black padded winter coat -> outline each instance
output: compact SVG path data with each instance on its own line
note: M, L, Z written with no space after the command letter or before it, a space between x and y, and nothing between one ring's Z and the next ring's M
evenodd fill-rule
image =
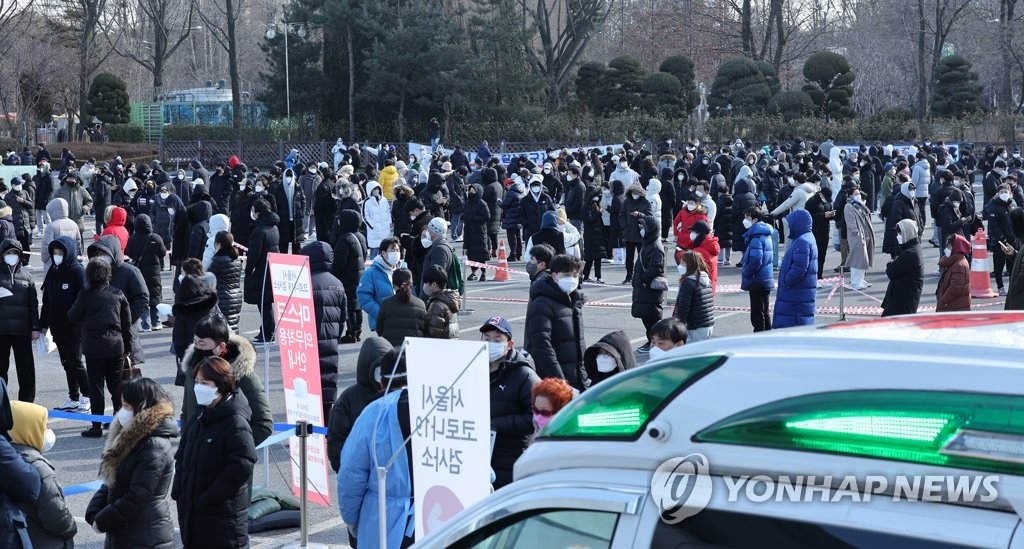
M362 223L362 218L358 211L345 209L338 212L338 230L337 238L332 249L333 253L332 264L328 269L344 286L348 304L350 310L361 310L355 293L364 270L367 251L367 241L359 229Z
M231 329L237 332L243 300L242 280L243 264L242 260L237 258L232 259L227 250L219 250L212 259L208 272L213 274L216 278L216 287L219 311L225 316Z
M339 360L339 340L344 333L347 316L347 301L345 289L341 281L331 273L334 257L333 251L327 243L316 240L306 244L300 251L309 258L309 268L312 280L314 308L317 331L317 336L324 417L328 417L331 406L337 394L337 380Z
M39 315L37 291L33 278L19 263L12 267L0 262L0 287L14 294L0 300L0 334L28 337L38 323ZM16 240L6 239L0 245L0 255L4 255L12 248L22 252L22 247Z
M564 378L571 385L582 392L591 384L583 366L585 344L582 311L584 297L577 289L566 295L550 275L544 274L533 282L530 289L530 301L527 308L525 332L525 348L533 359L538 374L541 378L552 377Z
M244 301L249 304L259 304L262 298L265 303L272 303L272 291L269 276L265 277L267 265L267 253L279 252L279 233L277 227L279 219L278 215L270 210L261 214L254 223L250 234L248 252L245 268Z
M124 253L132 260L133 264L142 274L149 296L149 306L153 307L162 302L162 285L161 272L165 264L167 250L163 239L152 231L152 223L150 217L145 214L139 214L135 219L134 233L129 239Z

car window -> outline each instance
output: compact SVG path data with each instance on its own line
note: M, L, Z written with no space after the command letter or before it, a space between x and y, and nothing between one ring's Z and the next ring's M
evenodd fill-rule
M542 548L602 549L610 548L618 518L618 513L593 511L556 509L535 511L516 515L488 526L455 544L455 547L466 549L502 549L519 547L529 549Z
M706 510L677 524L670 525L658 520L651 545L651 549L760 549L770 547L785 547L789 549L959 549L965 546L928 540L921 540L893 534L752 515L711 510Z

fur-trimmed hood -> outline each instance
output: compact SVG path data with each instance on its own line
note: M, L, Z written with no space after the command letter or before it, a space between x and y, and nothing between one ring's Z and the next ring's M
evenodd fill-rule
M107 488L113 489L118 467L140 442L150 436L162 436L170 438L177 438L179 431L173 419L174 409L170 401L162 400L154 406L136 413L134 419L126 426L122 426L117 418L112 421L102 455L99 477Z
M236 334L231 334L227 343L227 353L224 358L231 364L236 380L253 373L257 356L253 345L245 338ZM190 344L184 354L180 366L183 374L187 374L188 370L194 366L192 362L194 346Z

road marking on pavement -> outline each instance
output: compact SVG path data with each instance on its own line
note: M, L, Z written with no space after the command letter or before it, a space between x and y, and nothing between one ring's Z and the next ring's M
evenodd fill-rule
M251 545L251 549L269 549L279 547L299 540L301 536L293 534L285 539L278 538L256 545ZM343 521L341 517L336 517L331 519L310 527L308 531L309 536L331 528L342 525ZM349 547L346 543L338 544L332 543L331 547Z

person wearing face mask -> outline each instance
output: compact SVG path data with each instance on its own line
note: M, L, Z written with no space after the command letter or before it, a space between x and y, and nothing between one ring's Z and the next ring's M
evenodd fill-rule
M992 170L987 173L983 179L982 188L983 186L983 204L989 204L1001 185L1003 180L1008 174L1007 166L1005 160L995 160Z
M563 379L555 377L545 378L535 384L531 390L534 433L530 440L538 435L548 424L554 415L567 405L579 392Z
M963 234L966 238L970 238L969 228L973 223L973 216L967 215L964 197L960 191L950 186L950 190L939 207L935 218L940 240L944 242L953 234Z
M644 238L640 234L640 227L644 218L655 214L652 205L647 199L644 189L638 182L629 187L621 207L618 212L620 226L622 230L621 236L625 246L626 279L621 284L629 284L632 280L636 252L644 242Z
M280 252L298 254L300 244L305 238L303 231L303 213L306 209L306 197L292 170L285 170L282 177L281 183L272 187L271 192L275 199L280 217L278 227L280 238Z
M21 179L14 179L12 187L2 198L11 210L11 220L15 229L14 236L20 243L25 253L31 250L32 237L35 226L34 209L34 203L35 188L27 174ZM23 266L29 271L34 269L28 265L28 254L23 257Z
M509 247L508 262L518 262L523 260L523 228L519 221L519 210L520 204L527 194L526 185L509 179L505 181L507 187L502 198L497 205L501 213L501 228L505 228Z
M207 357L221 357L229 363L237 388L245 397L251 411L249 426L257 445L262 442L273 432L273 415L270 408L269 401L260 377L255 370L257 354L254 347L246 338L231 332L226 320L219 312L214 312L201 319L194 327L193 343L188 347L179 366L179 371L184 376L181 424L184 425L199 413L198 406L203 405L197 401L195 369Z
M116 192L112 200L113 205L123 208L126 212L126 220L125 227L129 234L133 231L134 225L134 219L137 214L134 197L138 194L138 188L141 182L134 179L127 179L124 183L123 187ZM148 212L148 207L143 211Z
M905 219L914 221L919 230L921 221L918 217L918 213L914 205L915 186L911 181L905 181L900 184L898 193L894 193L883 207L885 226L882 249L883 253L887 253L894 257L898 254L900 249L895 238L896 234L895 227L899 222ZM907 179L902 174L899 179ZM837 219L841 217L837 211Z
M914 184L916 189L915 194L915 203L918 213L919 229L923 231L923 227L926 217L926 207L934 172L925 151L921 150L916 153L916 160L911 170L911 180Z
M201 360L195 370L195 398L201 410L184 423L180 444L174 456L175 472L170 496L177 502L178 521L182 542L187 547L196 547L216 543L234 547L248 547L249 481L257 458L253 434L249 424L251 410L244 393L237 387L237 380L230 364L222 358L214 356Z
M62 405L56 406L56 410L89 412L89 382L82 358L82 341L81 326L70 321L67 316L68 311L86 285L85 272L78 258L78 247L73 239L63 236L48 245L54 265L45 275L42 286L41 312L32 336L41 335L49 330L57 347L61 364L65 372L68 386L68 397Z
M721 246L719 237L713 234L710 224L704 221L696 221L689 229L688 237L693 245L691 250L702 256L705 262L710 279L712 291L717 291L717 284L719 268L718 260L721 253Z
M844 212L844 220L847 231L848 253L844 266L850 269L851 275L851 285L856 290L862 290L872 286L864 278L867 270L873 265L873 257L875 245L870 216L863 193L857 189L849 191L849 197Z
M76 175L70 174L65 177L61 186L53 193L53 198L61 198L65 200L68 208L68 212L67 217L77 224L80 232L84 233L84 226L83 217L87 214L92 212L93 208L93 199L91 195L80 183Z
M395 270L399 268L401 263L401 257L400 246L396 238L386 238L381 242L380 253L374 258L371 266L365 270L356 289L356 297L360 307L366 314L370 330L376 332L377 328L376 323L380 307L384 300L394 295L394 289L392 285L392 276Z
M634 276L632 282L633 292L632 297L631 316L642 321L649 337L649 330L663 315L662 307L665 290L657 286L656 281L665 281L665 251L659 237L658 219L651 214L641 218L639 230L643 243L634 266ZM637 349L638 353L647 353L650 348L650 340L646 344Z
M67 313L68 319L81 327L82 339L82 350L85 357L89 383L91 414L103 416L105 407L104 386L109 391L114 409L121 409L120 387L124 362L132 348L132 324L128 299L119 290L111 285L111 266L105 261L94 256L86 266L86 277L89 287L81 292ZM100 422L93 422L91 427L81 433L85 438L99 438L103 435Z
M686 324L673 317L668 317L656 323L652 329L652 346L649 356L648 363L677 348L685 346L689 340L689 336Z
M160 236L166 245L173 245L175 228L177 221L186 217L186 207L179 196L171 192L172 186L168 184L160 187L158 192L150 207L149 215L153 223L153 232Z
M621 329L605 335L596 343L588 347L584 354L584 367L593 386L619 373L635 368L637 364L627 335Z
M103 236L111 235L118 239L123 253L128 242L130 235L126 227L127 221L127 211L122 208L115 206L109 206L104 210L105 227L100 235L93 237L97 239Z
M34 503L19 502L18 506L27 520L28 536L34 548L73 547L73 539L77 531L74 517L67 507L63 491L54 467L43 455L51 449L56 441L56 434L47 427L47 409L41 406L13 400L10 405L14 425L9 432L11 442L26 463L35 468L39 475L38 497Z
M531 405L531 391L540 381L530 357L516 348L510 323L501 316L490 317L480 328L481 339L488 343L491 430L495 433L494 445L491 457L491 467L495 474L494 488L498 489L513 482L513 465L527 448L534 433L534 426Z
M170 506L167 498L174 474L172 440L178 437L179 431L173 417L174 410L169 396L156 381L148 378L139 378L123 383L122 388L122 407L116 413L104 446L100 469L101 486L89 502L84 518L96 531L106 535L106 544L111 547L174 548L175 538Z
M143 277L149 297L148 311L142 313L140 332L163 329L159 320L156 306L162 302L162 280L161 275L166 259L166 247L161 237L153 232L150 217L144 214L139 214L136 219L134 234L129 238L125 251L126 255L132 258L134 266L139 269Z
M24 460L11 442L11 432L15 427L11 401L8 392L6 383L0 378L0 468L4 473L4 482L0 483L0 547L23 548L33 547L25 514L19 506L23 504L33 505L39 500L41 484L40 474L35 467Z
M959 234L955 234L946 241L943 256L939 261L940 277L936 291L936 312L961 311L967 311L971 309L972 300L970 292L970 266L967 258L971 252L971 244L966 238Z
M593 265L595 276L594 284L605 284L601 277L602 261L607 258L607 228L604 223L603 217L605 213L601 205L602 194L594 193L584 216L583 247L584 266L583 271L583 282L592 282L589 276Z
M483 186L479 184L473 184L467 190L465 209L462 218L465 230L463 248L465 254L470 261L486 264L488 260L492 257L488 246L488 226L490 218L490 211L487 203L482 197L484 190ZM471 267L471 274L467 277L467 281L477 280L477 267ZM487 275L486 269L480 268L479 281L486 281Z
M518 222L523 228L522 240L527 241L540 230L544 213L555 209L554 203L551 197L543 191L542 178L535 174L529 178L529 192L519 201Z
M422 287L422 272L433 265L440 267L446 273L451 273L456 260L454 248L446 238L448 227L447 221L439 217L434 217L427 224L420 236L420 244L425 250L422 266L423 271L417 273L419 284L417 291ZM460 279L458 286L452 288L463 292Z
M195 325L201 320L211 313L220 311L217 306L218 300L216 289L216 281L213 275L204 272L201 262L194 258L188 258L182 265L182 272L178 279L178 288L172 310L175 320L172 330L172 345L175 355L179 362L183 357L185 352L192 343Z
M566 255L556 255L550 265L551 273L539 276L531 285L529 303L527 307L524 341L524 348L533 358L540 377L562 377L578 390L583 392L590 384L583 366L584 339L583 316L583 295L578 290L578 279L582 264L579 260Z
M778 289L772 321L773 329L814 324L818 274L817 244L812 233L812 218L810 213L802 209L794 211L787 216L786 221L790 231L790 240L781 263L778 275Z
M234 240L230 232L222 230L214 234L215 253L208 268L208 272L215 277L218 309L226 318L231 329L237 333L243 299L242 284L243 262L239 257L238 251L234 245Z
M745 243L742 265L741 290L748 292L751 306L751 322L754 332L772 330L768 304L769 295L775 287L774 273L772 264L775 253L771 237L772 228L763 220L764 214L756 207L752 207L743 213L742 224L745 230L742 236Z
M412 273L407 269L397 269L392 276L395 295L384 300L380 306L376 323L376 330L379 336L383 337L396 348L401 346L406 337L426 337L427 319L426 305L422 300L411 293L414 281Z
M257 305L262 316L260 332L253 341L260 343L273 341L275 330L275 318L272 308L273 296L267 271L267 254L279 251L278 215L272 211L267 201L258 198L254 203L250 212L250 218L253 222L245 266L244 299L245 303Z
M923 276L923 265L916 223L912 220L901 220L896 226L897 236L897 242L900 247L899 255L886 265L886 274L889 280L885 295L881 305L883 317L907 314L913 314L917 312L924 283Z
M1010 186L1004 182L997 190L996 196L986 204L983 211L987 222L988 236L988 249L992 254L993 272L997 285L997 290L1001 295L1005 295L1004 282L1004 274L1008 275L1010 264L1000 244L1003 243L1011 245L1016 244L1010 220L1010 211L1016 207L1013 201Z
M711 337L715 321L714 312L714 289L709 273L709 266L703 256L693 251L687 251L682 254L678 268L680 277L678 281L679 288L672 316L684 325L694 342L706 340ZM652 327L652 351L656 348L653 335L655 327ZM654 358L657 352L652 352L650 358Z
M340 454L355 422L367 405L381 396L381 369L382 357L393 349L392 345L382 337L370 336L364 339L360 347L356 363L356 381L342 391L331 407L327 430L327 454L332 467L337 474L340 468Z

